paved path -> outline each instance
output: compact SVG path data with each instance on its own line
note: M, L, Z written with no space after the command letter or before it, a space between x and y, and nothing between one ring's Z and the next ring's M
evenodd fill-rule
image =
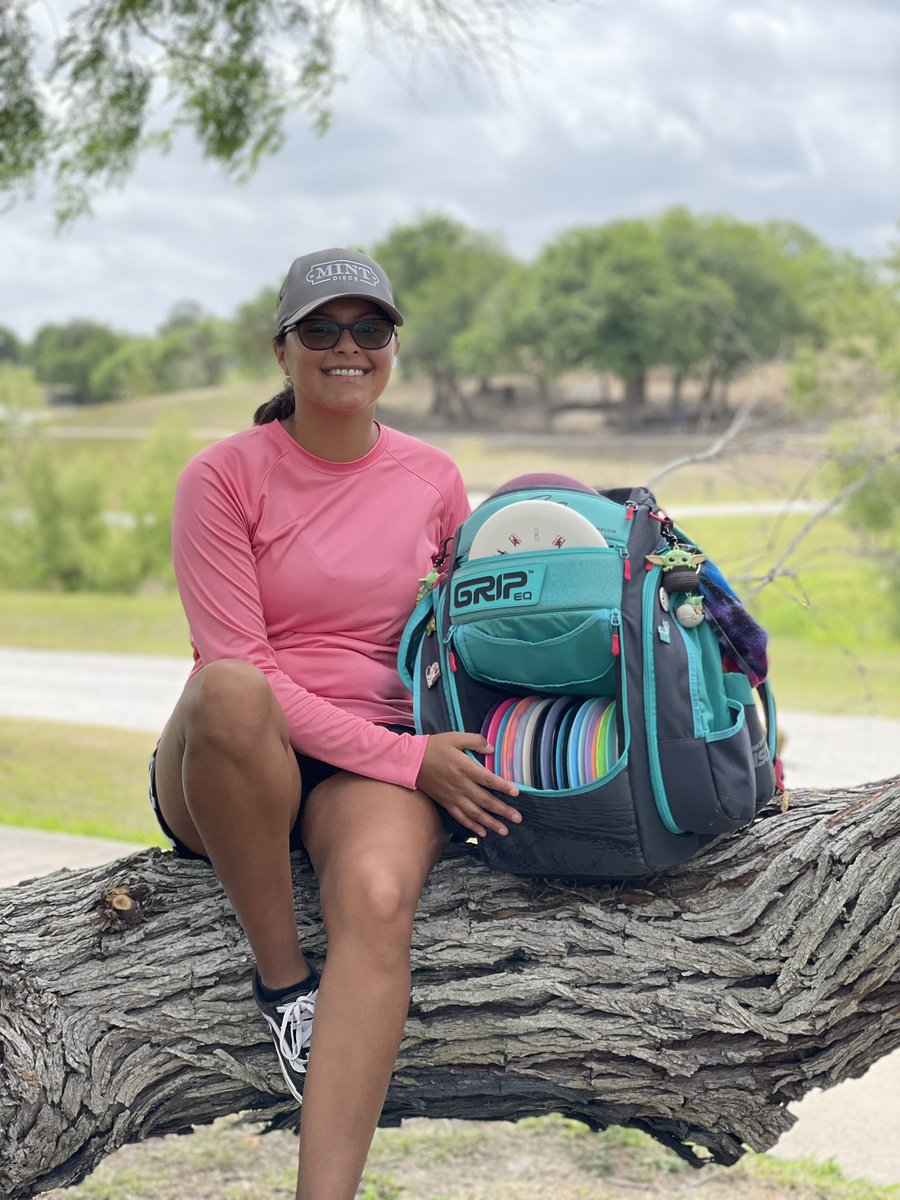
M0 716L40 719L159 733L180 694L191 667L190 658L159 657L116 654L0 648Z
M190 666L189 660L138 656L25 651L0 648L0 715L153 731L160 730L181 690ZM826 1092L814 1092L792 1107L799 1117L797 1124L778 1144L774 1152L786 1158L810 1156L822 1161L833 1158L847 1174L887 1184L900 1184L900 1050L876 1064L862 1079L845 1082ZM812 787L845 786L900 774L900 722L869 718L824 717L789 711L780 715L786 733L785 770L789 785ZM0 888L53 870L97 865L129 853L138 848L127 843L0 827Z
M0 715L110 727L159 733L179 696L191 666L189 658L13 649L0 646ZM900 722L878 718L824 716L783 710L779 719L787 738L784 756L786 778L790 786L821 787L848 786L900 773Z

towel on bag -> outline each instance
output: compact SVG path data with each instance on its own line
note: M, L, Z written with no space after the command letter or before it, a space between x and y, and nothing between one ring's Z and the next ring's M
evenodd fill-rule
M707 558L701 566L699 574L700 592L703 598L705 615L717 632L726 671L741 671L747 675L751 684L755 686L765 681L768 668L766 631L756 623L741 603L715 564Z

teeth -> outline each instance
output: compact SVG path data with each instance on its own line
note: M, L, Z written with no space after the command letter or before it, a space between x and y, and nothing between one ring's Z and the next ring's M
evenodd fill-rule
M326 375L333 376L360 377L366 374L365 370L350 368L337 368L326 371Z

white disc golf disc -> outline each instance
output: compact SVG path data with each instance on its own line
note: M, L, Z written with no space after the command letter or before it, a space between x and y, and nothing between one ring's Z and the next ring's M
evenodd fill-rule
M513 503L490 516L475 534L469 552L469 560L501 554L517 553L554 548L603 547L607 545L606 540L587 518L562 504L542 499L529 499Z

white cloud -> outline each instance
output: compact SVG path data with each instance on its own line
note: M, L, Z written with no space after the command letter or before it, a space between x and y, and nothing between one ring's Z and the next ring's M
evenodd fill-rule
M373 243L397 222L413 220L421 211L441 211L504 236L512 251L528 257L563 228L685 204L697 211L728 211L748 221L779 217L800 222L828 241L865 253L879 252L894 235L900 192L900 112L896 55L900 34L900 9L890 0L753 0L630 0L629 4L533 5L519 30L523 62L516 73L501 69L492 83L468 69L462 81L433 54L418 54L411 74L405 46L390 45L374 58L357 32L345 34L341 65L347 81L335 91L333 130L321 141L308 132L300 112L291 119L284 151L243 188L229 182L183 137L169 158L147 157L126 189L101 197L95 215L56 238L47 198L16 204L0 224L0 321L29 337L42 322L86 315L135 332L156 328L176 301L190 297L223 316L281 276L294 256L318 245Z

